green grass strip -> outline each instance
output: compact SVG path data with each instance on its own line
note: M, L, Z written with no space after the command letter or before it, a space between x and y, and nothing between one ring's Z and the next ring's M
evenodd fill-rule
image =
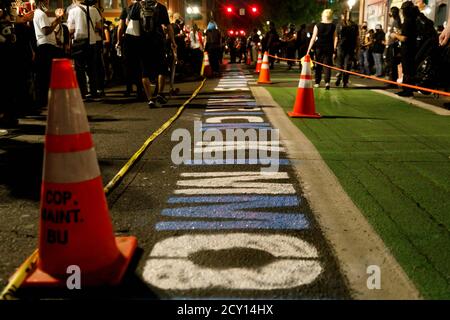
M301 130L316 147L324 160L337 177L345 190L369 221L425 298L432 299L450 299L450 117L440 116L389 97L363 89L332 90L315 89L316 110L325 116L321 119L292 119L293 123ZM275 100L287 111L291 111L297 88L267 87Z

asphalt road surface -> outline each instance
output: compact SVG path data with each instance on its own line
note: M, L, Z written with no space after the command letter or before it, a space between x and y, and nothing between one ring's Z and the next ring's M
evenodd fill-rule
M64 298L68 297L101 298L106 297L156 299L208 298L331 299L346 299L350 297L348 286L306 200L282 145L278 144L270 122L256 103L247 84L251 77L238 65L227 65L221 79L209 80L201 92L169 130L158 138L122 182L107 198L116 235L137 235L139 248L122 285L115 288L68 290L21 289L18 294L23 298ZM0 226L0 285L5 285L8 277L37 245L37 237L40 177L42 168L42 145L46 115L23 120L19 129L2 138L0 192ZM129 102L113 91L103 103L87 104L87 110L105 185L153 131L172 115L199 83L182 84L180 95L171 99L167 107L149 110L145 103ZM244 141L231 143L220 140L234 129L251 130L257 135L259 141L246 145ZM279 160L265 161L273 155L266 150L279 151ZM266 171L269 166L279 166L278 170ZM241 161L236 159L239 153L245 159Z

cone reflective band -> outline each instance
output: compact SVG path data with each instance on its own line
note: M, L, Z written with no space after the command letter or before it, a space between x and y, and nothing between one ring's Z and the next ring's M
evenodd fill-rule
M311 68L310 62L311 62L309 55L306 55L303 60L302 65L302 69L298 86L297 93L292 112L288 112L288 116L293 117L320 118L320 114L316 113L315 108L314 95L312 83Z
M260 84L271 84L269 68L269 60L268 53L267 50L264 54L258 81L257 83Z
M212 76L212 71L211 67L209 63L209 57L207 51L205 51L201 70L201 76L210 77Z
M261 51L259 51L258 54L257 62L256 66L255 73L259 73L261 69L262 60Z
M24 286L58 286L65 285L65 279L68 275L67 268L72 265L79 267L81 272L81 283L89 285L118 284L126 270L137 245L136 237L127 237L115 238L106 200L103 190L102 180L85 110L71 61L67 59L53 59L49 99L49 106L44 151L44 161L41 192L38 269L25 281Z

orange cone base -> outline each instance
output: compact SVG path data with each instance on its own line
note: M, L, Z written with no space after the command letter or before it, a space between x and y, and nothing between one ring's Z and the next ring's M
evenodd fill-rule
M312 114L305 114L299 113L289 112L287 113L289 117L300 118L319 118L323 117L318 113Z
M81 270L81 283L86 286L119 285L132 259L134 253L137 247L137 238L133 236L128 237L116 237L116 243L121 255L116 263L111 266L90 274L83 274L83 270ZM46 273L40 269L36 269L22 284L23 287L66 287L66 278L56 278Z

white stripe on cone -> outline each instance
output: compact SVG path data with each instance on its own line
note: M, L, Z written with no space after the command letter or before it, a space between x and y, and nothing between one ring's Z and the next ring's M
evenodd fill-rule
M78 183L96 178L101 175L97 160L95 149L91 148L92 149L77 152L57 153L45 153L44 158L43 181L51 183Z
M299 83L298 88L313 88L312 81L313 80L300 79Z
M80 92L78 88L71 89L51 89L50 96L48 117L46 134L58 135L75 134L79 133L90 132L86 113Z
M302 64L302 69L300 78L298 86L298 88L313 88L312 82L311 69L310 63L308 62L303 61ZM304 77L308 77L307 76L311 79L304 79Z

